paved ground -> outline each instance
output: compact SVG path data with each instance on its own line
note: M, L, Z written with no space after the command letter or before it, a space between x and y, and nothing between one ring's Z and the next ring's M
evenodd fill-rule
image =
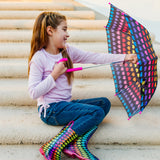
M100 145L102 146L95 145L97 146L89 146L90 150L101 160L146 160L159 160L160 158L160 146L133 146L113 145L106 146ZM43 155L42 157L38 150L40 146L38 145L14 145L12 146L0 146L0 160L44 160ZM67 157L63 155L62 158L62 160L71 160L71 158L67 158Z

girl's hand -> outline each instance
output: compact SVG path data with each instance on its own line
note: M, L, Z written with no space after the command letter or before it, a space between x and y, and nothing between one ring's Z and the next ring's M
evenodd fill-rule
M66 62L59 62L61 63L56 63L54 66L54 68L51 74L55 81L60 75L61 75L66 72L67 68L68 67L65 67L64 63Z
M130 61L132 63L136 64L138 61L137 55L135 54L126 54L124 61L125 62L126 61Z

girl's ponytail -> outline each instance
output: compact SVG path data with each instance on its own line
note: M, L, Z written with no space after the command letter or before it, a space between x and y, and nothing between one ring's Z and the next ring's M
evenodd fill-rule
M65 62L65 66L69 69L69 68L73 68L73 64L68 54L66 49L64 49L63 48L62 53L63 58L67 58L69 60ZM66 74L68 81L68 82L70 85L74 77L74 72L67 72Z

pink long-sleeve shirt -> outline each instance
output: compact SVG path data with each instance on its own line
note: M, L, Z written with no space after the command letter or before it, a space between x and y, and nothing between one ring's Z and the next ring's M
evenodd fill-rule
M60 53L56 55L51 54L45 51L45 49L41 49L35 53L30 63L30 71L28 85L29 94L32 99L37 99L37 105L46 105L50 103L64 101L69 101L71 100L71 96L72 84L70 85L68 84L67 77L63 74L57 78L55 81L51 75L51 73L55 64L56 63L61 59L63 58L61 53ZM123 61L125 56L124 54L114 54L98 53L94 53L80 50L68 44L66 45L67 51L73 63L86 63L99 64L103 64L110 63L118 61Z

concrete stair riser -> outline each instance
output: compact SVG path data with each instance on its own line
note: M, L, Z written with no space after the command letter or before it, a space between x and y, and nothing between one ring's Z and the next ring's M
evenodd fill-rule
M88 145L91 152L92 153L97 156L100 160L108 160L106 159L113 160L117 159L119 160L123 160L127 158L129 160L136 160L134 159L143 160L157 160L160 156L160 151L159 153L160 147L160 146L156 146L152 145L148 146L149 145L144 146L146 145ZM2 159L5 160L44 160L43 156L39 153L39 151L40 145L1 145L0 148L0 154ZM73 158L69 158L62 153L62 160L73 160Z
M106 42L107 40L106 35L106 31L102 25L103 30L93 30L95 29L91 30L84 29L82 30L78 29L72 30L68 30L70 37L68 38L68 42ZM0 30L0 36L1 34L0 41L1 42L30 42L32 35L32 30Z
M1 60L0 61L0 78L27 78L28 76L28 63L27 59L3 59ZM112 75L109 63L108 65L96 67L96 68L85 69L82 71L74 72L75 78L83 78L81 79L90 78L112 78ZM90 64L75 64L74 67L87 67L94 66L96 65Z
M28 76L28 60L26 59L0 59L0 78L27 78ZM82 79L91 78L95 79L94 78L100 79L98 78L112 78L112 74L111 72L110 65L108 64L101 66L96 65L92 64L74 64L74 67L84 67L82 68L93 66L98 66L94 68L85 69L82 71L80 71L74 72L75 78L80 78ZM158 60L158 66L157 64L158 70L158 75L160 75L160 60Z
M28 58L30 50L30 44L29 42L27 43L0 43L0 58ZM85 42L76 43L74 42L73 42L68 43L76 47L85 51L88 51L100 53L108 53L108 49L107 44L106 42ZM153 44L154 49L158 57L160 58L160 52L159 47L160 49L160 44Z
M68 42L106 42L106 33L105 29L103 30L70 30L68 31L70 36L68 39ZM0 36L1 34L0 41L1 42L30 42L31 40L32 35L32 31L30 30L0 30Z
M0 11L0 19L3 20L7 20L5 21L10 20L10 21L13 20L19 20L23 19L28 20L35 20L36 17L42 12L43 12L43 10L41 11ZM55 11L58 12L66 16L68 20L69 19L95 19L95 15L93 11Z
M103 20L67 20L68 25L68 29L71 30L71 29L74 30L81 30L79 29L88 30L104 30L104 27L102 26L106 25L107 21ZM25 30L30 30L34 27L33 26L35 20L24 20L20 19L22 20L0 20L0 26L1 32L7 30L13 30L13 32L16 30L22 29Z
M110 112L103 121L103 122L98 128L96 132L89 142L91 144L99 144L110 145L114 144L125 145L160 145L160 133L159 135L160 129L159 127L160 123L160 119L159 115L160 113L159 108L155 107L148 106L141 115L135 115L129 122L128 120L126 112L123 107L115 107L111 108ZM37 107L26 107L18 106L16 107L12 106L4 107L0 107L1 127L0 138L1 136L0 143L1 145L10 144L10 145L21 144L43 144L58 133L62 126L52 126L44 124L40 119L38 115Z
M53 10L51 11L60 10L74 10L74 5L70 3L60 2L62 3L54 2L53 3L47 2L38 2L40 3L34 2L0 2L0 10Z
M114 83L112 79L75 79L73 85L72 96L73 94L72 99L81 99L99 97L107 97L111 100L112 106L122 106L122 105L120 101L115 95L115 90ZM1 105L4 106L14 105L17 106L31 106L36 105L36 101L31 99L29 96L28 91L28 80L26 79L1 79L0 81L0 85L1 91L0 89ZM156 91L154 95L149 104L149 105L156 106L160 106L160 98L159 100L160 87L157 87Z
M0 43L0 58L28 58L30 50L30 43ZM107 44L105 43L69 43L72 45L80 49L87 51L95 52L100 53L107 53Z

